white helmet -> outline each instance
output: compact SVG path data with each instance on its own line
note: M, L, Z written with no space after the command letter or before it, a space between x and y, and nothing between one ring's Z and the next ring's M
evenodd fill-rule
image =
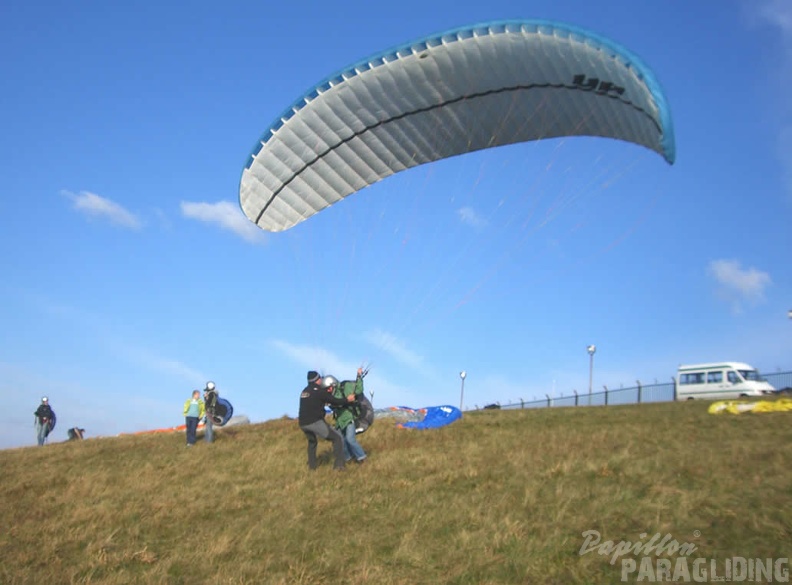
M206 390L207 390L211 391L215 389L215 385L214 382L210 381L206 383Z
M44 396L45 397L42 397L41 401L44 402L48 402L48 397Z
M323 377L322 383L322 387L326 388L330 388L338 385L339 381L333 375L328 375Z

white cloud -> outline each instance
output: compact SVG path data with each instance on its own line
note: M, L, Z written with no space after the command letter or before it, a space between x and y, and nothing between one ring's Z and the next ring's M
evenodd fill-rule
M757 3L759 16L762 20L779 29L788 41L792 40L792 4L787 0L767 0L761 3Z
M117 203L111 200L87 191L82 191L77 194L64 190L60 193L72 200L74 209L89 216L102 218L106 219L115 224L132 229L138 229L143 225L138 217Z
M407 348L403 341L400 340L391 334L377 329L364 333L364 338L373 345L391 356L400 363L417 370L421 369L424 365L424 361L423 357Z
M311 370L317 370L323 374L341 375L344 378L344 372L355 372L358 366L345 362L334 353L326 349L315 346L293 344L283 340L272 340L269 344L293 361L305 367L306 371Z
M200 384L207 379L205 374L177 360L159 355L145 347L131 343L117 336L113 327L109 326L105 318L89 311L56 301L45 295L37 292L29 292L25 294L29 301L37 306L48 315L65 321L79 324L84 331L96 337L104 348L110 349L117 355L128 361L135 363L149 370L167 374L194 384Z
M119 340L109 339L104 341L121 356L149 370L172 376L190 383L196 387L201 387L209 378L202 372L189 366L183 362L167 357L161 356L144 347L135 346Z
M292 361L303 366L306 371L315 369L324 375L331 374L342 379L352 379L358 367L363 364L348 361L341 358L333 352L324 348L316 346L295 344L282 340L271 340L268 344ZM368 394L375 393L375 405L390 406L400 404L405 404L417 407L425 406L437 401L427 389L415 387L411 384L393 383L380 371L373 369L366 378L365 388ZM402 375L399 379L406 379ZM405 377L413 382L412 378ZM429 385L433 388L437 385Z
M488 223L486 219L480 216L475 210L470 207L463 207L457 210L457 213L462 223L472 226L473 228L480 229L486 227Z
M270 345L286 356L292 361L301 365L307 370L316 369L323 374L331 374L343 378L348 377L364 364L351 362L341 358L330 350L317 346L293 344L283 340L271 340ZM364 333L364 338L378 348L396 359L400 363L418 369L423 365L423 358L405 347L404 343L400 341L390 334L376 330Z
M238 206L228 201L222 201L215 203L191 202L182 201L180 205L182 214L186 217L209 223L217 224L222 228L234 233L246 241L252 243L264 242L265 236L262 230L247 218Z
M708 267L708 273L716 282L718 286L718 294L732 303L733 309L737 312L741 312L743 302L757 303L763 300L765 291L772 281L768 273L759 270L755 268L742 268L740 262L736 260L713 260Z

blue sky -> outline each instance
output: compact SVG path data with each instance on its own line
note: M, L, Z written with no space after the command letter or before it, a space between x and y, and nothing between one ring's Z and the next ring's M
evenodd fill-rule
M0 287L0 391L7 411L0 448L34 445L33 410L46 394L60 418L52 440L65 440L68 427L84 427L89 438L180 424L183 400L208 380L254 423L295 413L307 369L350 378L360 364L372 364L366 383L376 406L459 404L461 370L467 370L464 407L588 391L588 344L596 344L594 387L670 381L679 363L743 360L766 372L792 370L792 272L788 260L792 245L792 5L784 0L671 2L663 1L513 0L376 3L358 1L294 4L226 2L11 2L0 7L0 120L0 239L3 278ZM676 165L636 145L584 138L515 145L412 169L365 190L284 233L266 234L243 217L238 204L239 179L249 152L265 128L306 89L343 66L403 42L465 24L511 18L549 18L588 28L631 49L653 69L670 102L677 139Z

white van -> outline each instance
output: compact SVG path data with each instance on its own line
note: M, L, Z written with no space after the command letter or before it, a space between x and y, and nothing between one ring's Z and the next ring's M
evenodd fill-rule
M692 365L683 365L678 368L676 380L676 400L706 399L735 399L743 397L756 397L775 393L775 388L760 376L759 372L748 364L737 362L722 362L715 363Z

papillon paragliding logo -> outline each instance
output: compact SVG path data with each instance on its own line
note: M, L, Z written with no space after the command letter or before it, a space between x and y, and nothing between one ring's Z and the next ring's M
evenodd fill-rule
M591 553L606 557L611 565L620 566L620 582L664 583L719 582L789 583L789 558L755 558L735 556L718 559L699 557L695 553L701 553L695 543L677 540L669 533L664 535L658 532L653 535L640 533L637 540L603 540L598 530L587 530L582 533L584 540L578 554L582 556ZM700 538L701 534L697 529L693 534L694 539Z

